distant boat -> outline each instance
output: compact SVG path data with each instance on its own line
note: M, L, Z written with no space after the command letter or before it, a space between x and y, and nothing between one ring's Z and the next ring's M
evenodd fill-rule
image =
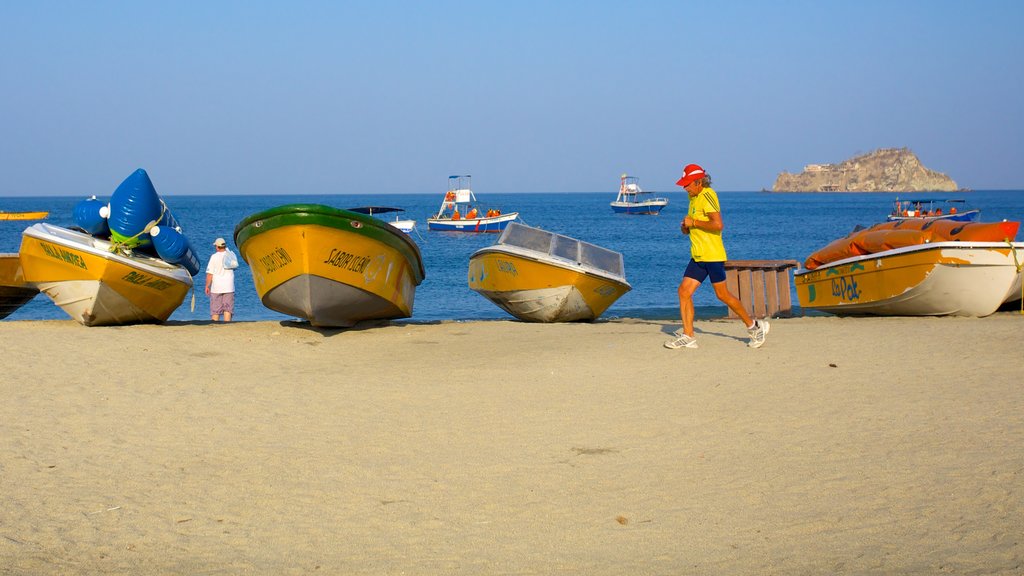
M178 308L193 285L191 272L183 266L138 253L130 254L113 252L112 242L83 233L44 223L37 223L23 231L20 252L20 260L25 280L32 283L74 319L86 326L119 325L165 321Z
M623 259L620 253L568 237L516 223L510 223L494 245L480 249L471 256L468 275L469 287L520 320L532 322L562 322L594 320L631 288L625 277Z
M25 281L18 254L0 254L0 319L5 318L33 299L40 292L35 285Z
M946 220L966 222L974 222L979 220L980 214L980 209L967 209L965 199L951 199L947 200L931 199L901 200L897 198L894 202L892 211L887 217L887 221L897 221L917 219L932 220ZM944 210L943 205L948 205Z
M290 204L269 209L245 217L234 229L234 239L242 256L250 266L257 295L266 308L305 319L317 327L349 327L363 320L406 318L412 315L416 287L424 280L425 273L419 248L408 236L389 223L363 213L315 204Z
M394 212L404 212L404 209L395 207L370 206L358 207L347 209L353 212L372 215ZM411 219L400 219L397 214L395 220L385 220L385 222L406 233L409 234L415 229L416 221Z
M19 212L12 212L0 211L0 221L9 220L40 220L44 219L48 216L49 212L45 211Z
M454 175L449 177L448 189L437 213L427 220L428 230L477 233L482 232L495 233L500 232L519 216L517 212L502 214L500 210L494 209L483 210L477 206L477 200L470 186L471 175Z
M658 215L663 208L668 205L668 199L660 197L654 197L653 193L643 191L638 184L638 178L623 173L620 178L620 187L615 201L610 204L613 210L617 213L640 215Z

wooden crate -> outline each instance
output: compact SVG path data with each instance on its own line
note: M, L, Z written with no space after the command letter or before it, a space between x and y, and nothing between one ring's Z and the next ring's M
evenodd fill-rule
M800 265L796 260L731 260L725 262L727 288L730 292L739 298L744 308L752 318L763 318L785 316L792 316L792 308L791 287L789 269ZM738 318L730 309L728 318Z

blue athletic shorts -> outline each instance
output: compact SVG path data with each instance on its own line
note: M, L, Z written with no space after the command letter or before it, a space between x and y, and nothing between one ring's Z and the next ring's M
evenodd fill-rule
M726 275L723 261L712 262L698 262L691 259L684 273L684 277L689 277L701 282L710 276L711 282L715 284L726 280Z

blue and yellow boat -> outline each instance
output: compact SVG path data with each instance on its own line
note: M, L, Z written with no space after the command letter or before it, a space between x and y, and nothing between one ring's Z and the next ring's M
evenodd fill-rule
M32 283L74 319L87 326L117 325L165 321L182 302L192 286L192 275L185 267L139 253L117 252L111 242L88 234L44 223L38 223L23 231L19 254L25 280Z
M494 245L480 249L470 257L468 275L469 287L520 320L534 322L590 321L599 317L620 297L632 288L625 279L623 257L619 253L568 237L513 222L509 223Z
M243 258L249 264L258 296L267 308L302 318L319 327L349 327L361 321L404 318L412 315L416 287L424 280L425 273L419 248L409 236L387 222L366 214L315 204L290 204L255 213L243 219L235 228L234 239Z

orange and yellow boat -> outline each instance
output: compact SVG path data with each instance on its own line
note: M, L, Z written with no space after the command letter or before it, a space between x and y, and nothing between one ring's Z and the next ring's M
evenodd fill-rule
M1019 227L1019 222L975 223L918 220L886 223L855 231L811 254L793 277L801 307L843 315L943 315L984 316L994 313L1003 303L1019 298L1024 251L1024 243L1013 241Z

